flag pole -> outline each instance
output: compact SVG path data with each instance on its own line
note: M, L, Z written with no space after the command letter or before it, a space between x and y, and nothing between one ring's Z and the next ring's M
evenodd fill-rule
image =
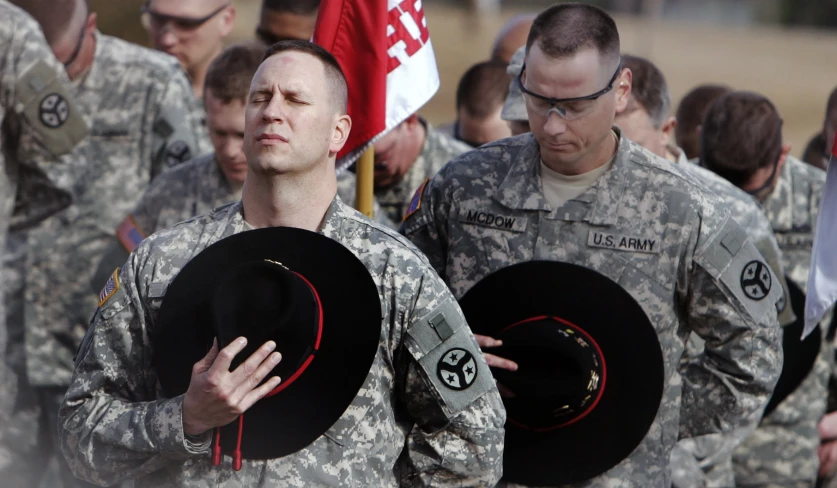
M374 187L374 146L370 145L363 153L357 163L356 168L356 197L355 208L360 212L370 218L374 218L373 211Z

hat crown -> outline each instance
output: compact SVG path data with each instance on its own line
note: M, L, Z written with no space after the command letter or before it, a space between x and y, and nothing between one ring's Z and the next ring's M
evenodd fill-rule
M317 334L318 308L310 287L302 278L278 262L267 260L255 260L238 265L226 273L217 286L212 300L214 325L220 347L224 347L238 337L245 337L248 341L245 351L237 355L231 367L235 368L268 340L276 342L276 350L282 353L283 360L274 372L284 379L299 368L312 351Z

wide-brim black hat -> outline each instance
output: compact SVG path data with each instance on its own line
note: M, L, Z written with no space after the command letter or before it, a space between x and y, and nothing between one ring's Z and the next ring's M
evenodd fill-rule
M781 374L771 397L765 409L763 417L766 417L776 409L780 403L793 393L811 372L819 354L822 340L822 333L819 325L803 340L802 336L804 328L804 313L806 297L802 290L788 277L786 278L792 308L796 317L796 321L782 328L783 338L783 352L784 360Z
M189 384L193 365L206 355L217 336L220 349L241 335L248 339L247 347L236 358L231 367L232 371L268 340L274 340L283 359L267 378L278 375L283 381L270 395L257 402L239 420L220 429L214 439L216 456L220 460L220 452L233 453L239 441L241 455L234 459L274 459L302 450L327 431L343 414L356 396L369 373L381 338L381 307L377 287L363 263L347 248L327 237L301 229L279 227L247 231L224 239L209 246L186 264L168 288L155 325L153 363L165 394L170 397L185 393Z
M638 303L619 285L603 275L582 266L552 261L531 261L504 268L486 277L469 290L459 303L473 332L503 340L503 346L486 351L516 361L520 369L514 372L492 368L497 381L515 394L514 398L504 398L507 414L504 460L504 480L531 486L561 485L590 479L608 470L630 455L646 435L658 412L663 392L664 372L662 352L655 329Z

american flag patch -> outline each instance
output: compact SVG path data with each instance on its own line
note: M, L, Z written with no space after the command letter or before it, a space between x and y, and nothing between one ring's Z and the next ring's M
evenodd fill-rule
M129 215L119 226L116 233L118 239L127 252L132 252L146 236L144 234L136 224L131 215Z
M120 285L118 273L119 273L119 269L117 268L110 277L106 284L99 294L99 301L98 306L100 307L119 289Z
M406 211L403 220L405 220L420 209L423 195L423 193L429 181L428 177L417 190L412 199L409 206Z

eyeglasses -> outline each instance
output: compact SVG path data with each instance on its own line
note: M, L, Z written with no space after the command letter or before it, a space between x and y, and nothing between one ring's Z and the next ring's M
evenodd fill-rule
M590 113L594 109L596 100L605 94L612 90L614 84L622 70L621 60L614 74L605 88L593 94L586 96L561 99L549 97L535 93L527 89L523 84L522 77L526 67L525 64L522 66L521 71L517 78L517 82L522 92L527 103L538 113L548 118L551 113L555 112L562 118L566 120L574 120L582 117Z
M171 23L176 31L191 31L196 29L204 24L222 12L230 6L229 2L204 17L198 18L183 17L164 14L151 10L148 2L141 8L142 24L147 29L153 28L160 29Z
M255 31L256 37L262 42L268 46L271 46L281 41L294 40L298 40L292 37L278 36L268 30L261 27L257 27Z

